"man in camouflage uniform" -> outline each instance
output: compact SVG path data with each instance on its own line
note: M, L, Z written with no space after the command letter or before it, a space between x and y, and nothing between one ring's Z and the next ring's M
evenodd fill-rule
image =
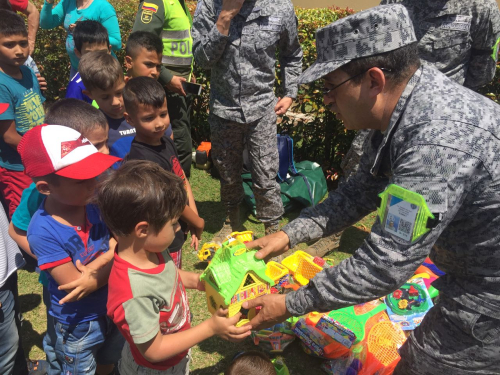
M291 0L199 0L193 22L193 52L196 63L203 68L211 70L210 114L209 118L212 146L212 157L221 177L221 199L227 210L227 217L224 226L215 239L220 241L233 231L239 229L240 222L238 207L244 196L241 176L243 165L243 151L245 144L248 150L258 219L264 223L267 234L277 231L278 223L283 211L279 185L276 181L279 161L276 136L277 130L276 117L285 113L298 93L297 81L302 69L302 53L297 34L297 21ZM281 72L283 98L277 100L274 94L276 53L278 47Z
M429 65L420 66L414 33L406 9L400 5L387 5L373 8L338 21L318 31L316 37L318 60L299 78L302 83L325 77L325 104L338 113L348 129L371 129L358 172L335 191L321 205L303 210L300 216L277 233L249 243L249 247L260 248L257 259L279 254L300 242L308 241L343 229L380 207L379 214L370 235L353 256L317 274L308 285L286 295L269 295L250 301L242 307L264 306L250 323L254 329L313 311L323 312L373 300L390 293L407 281L428 255L446 275L432 283L440 292L439 300L400 350L402 358L394 374L498 374L500 370L500 214L500 105L457 84ZM404 227L402 217L409 218L411 212L425 212L433 213L423 222L415 217ZM398 202L409 208L398 212L399 220L389 218ZM392 189L403 191L405 195L399 201L386 195ZM382 205L379 197L391 199Z
M498 46L500 35L500 11L495 0L382 0L380 5L399 3L406 7L412 20L416 36L419 42L419 54L422 61L434 66L454 81L471 89L475 90L489 83L494 78L498 53ZM350 147L341 164L344 175L343 182L356 172L363 152L363 145L370 132L361 129L356 135ZM328 251L333 249L338 242L340 233L336 235L320 240L307 250L312 254L324 255Z

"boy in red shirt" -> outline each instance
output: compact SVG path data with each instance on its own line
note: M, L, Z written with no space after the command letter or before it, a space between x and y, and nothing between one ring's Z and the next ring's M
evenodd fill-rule
M189 308L185 288L204 290L198 274L181 270L176 267L167 249L179 228L178 220L188 200L182 180L153 162L134 160L125 163L101 185L97 197L97 203L105 222L118 241L108 285L109 289L107 307L109 315L129 343L123 348L119 371L121 375L137 374L147 370L147 374L189 374L189 348L214 335L231 340L238 340L250 335L251 326L235 327L241 314L226 319L227 310L220 309L210 318L195 327L191 327Z

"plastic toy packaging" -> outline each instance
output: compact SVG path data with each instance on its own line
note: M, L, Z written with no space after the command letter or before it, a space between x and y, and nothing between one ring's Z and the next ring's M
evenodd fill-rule
M292 317L282 323L277 324L269 328L258 331L252 331L251 336L255 345L260 346L264 350L271 353L281 353L295 340L295 336L292 330L292 328L299 319Z
M433 307L433 303L427 289L425 282L422 278L413 278L385 298L385 302L387 306L387 310L390 320L396 324L400 325L403 330L412 330L419 326L427 312Z

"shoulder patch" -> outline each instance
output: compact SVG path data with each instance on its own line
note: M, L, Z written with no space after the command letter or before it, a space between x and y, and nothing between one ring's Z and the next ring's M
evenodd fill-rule
M152 3L144 2L142 6L142 10L151 11L149 12L156 13L158 11L158 7L157 5Z

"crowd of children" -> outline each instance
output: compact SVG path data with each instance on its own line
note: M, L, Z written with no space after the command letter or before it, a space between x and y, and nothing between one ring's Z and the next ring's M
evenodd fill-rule
M193 327L185 288L204 290L198 274L182 270L181 249L190 231L190 244L197 250L205 222L199 217L191 187L181 166L172 135L165 91L158 81L163 47L161 39L154 34L143 31L132 33L126 45L125 76L121 64L111 54L108 32L98 21L77 22L73 31L74 53L79 60L78 71L68 84L66 98L53 103L45 115L44 100L37 78L24 64L28 57L28 36L24 20L14 13L0 10L0 103L0 190L11 220L9 224L1 211L2 246L12 249L13 244L6 231L24 253L26 259L32 259L40 269L40 282L43 286L43 299L47 309L47 330L43 343L48 365L43 371L49 374L112 374L119 362L119 374L136 374L146 370L148 374L187 374L189 370L190 347L214 335L236 340L250 335L250 326L236 327L240 314L228 319L222 309L201 324ZM13 358L23 357L18 330L16 344L10 344L9 353L0 349L2 373L27 373L26 363ZM3 282L25 263L18 260L2 279L0 293L9 288L11 302L17 302L17 278ZM245 367L251 355L235 359L230 368ZM12 323L20 311L17 307L12 310ZM272 367L266 356L258 355L261 361Z

